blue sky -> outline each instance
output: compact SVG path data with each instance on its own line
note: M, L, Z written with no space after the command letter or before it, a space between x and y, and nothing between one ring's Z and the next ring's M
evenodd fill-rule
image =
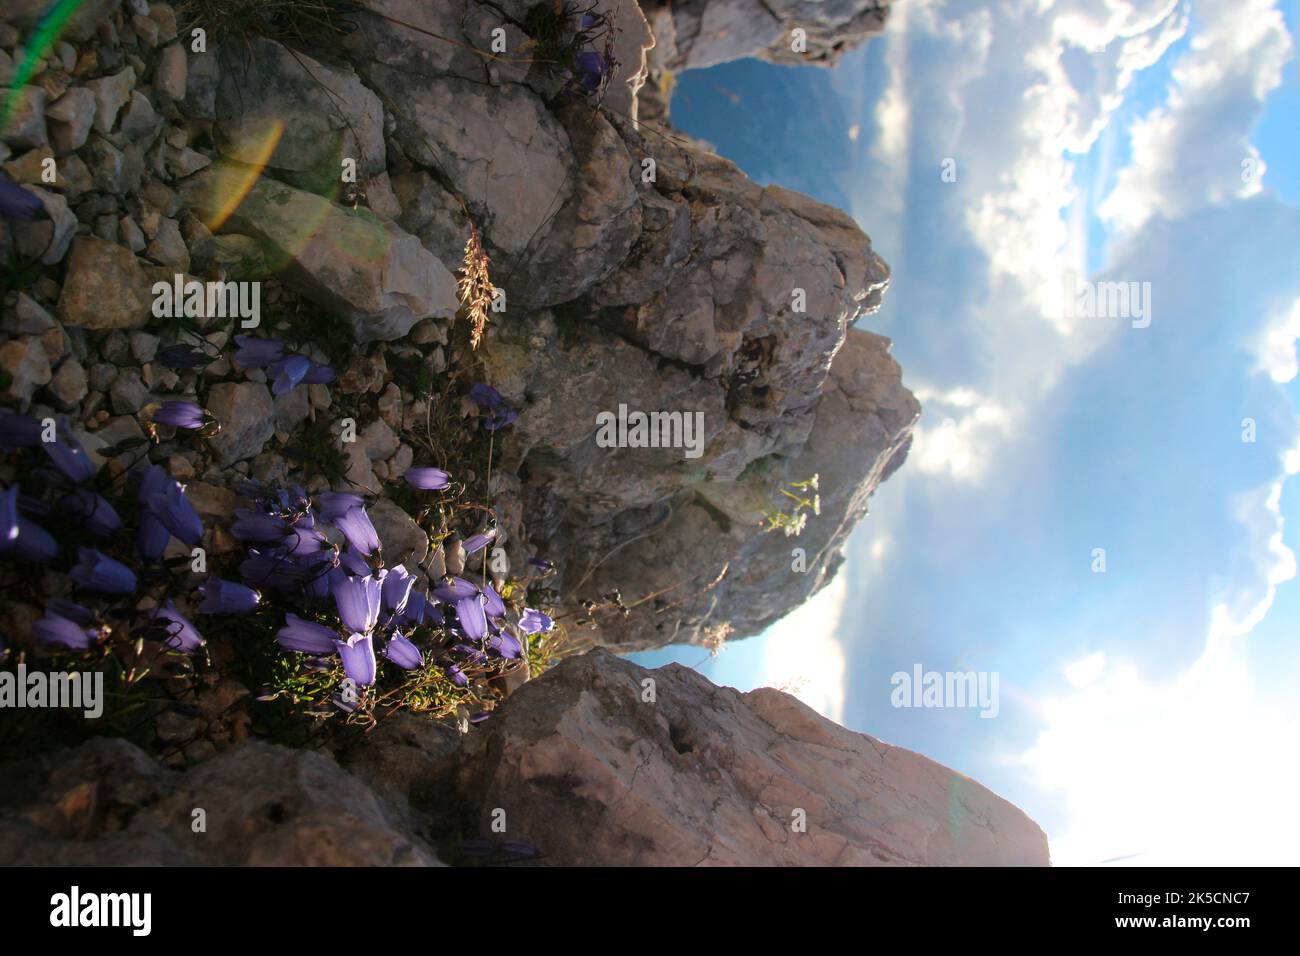
M925 409L910 461L877 494L836 584L762 636L733 643L714 660L695 647L637 656L649 664L677 659L730 686L783 685L847 726L922 752L993 787L1045 826L1058 863L1293 863L1300 853L1296 743L1300 730L1300 588L1294 583L1300 449L1295 343L1300 328L1300 71L1295 54L1300 4L1275 0L1060 0L1052 5L905 0L883 36L829 70L738 62L681 77L672 116L760 181L796 188L852 212L895 273L883 309L862 324L894 338L894 352ZM966 709L894 709L889 675L913 668L998 672L1002 711L992 720ZM1063 275L1151 284L1151 325L1144 329L1118 318L1065 319L1060 303ZM943 159L956 160L957 182L941 181ZM1094 548L1106 550L1106 573L1092 571ZM1263 171L1254 182L1242 181L1243 160ZM1245 418L1255 421L1256 441L1241 441Z

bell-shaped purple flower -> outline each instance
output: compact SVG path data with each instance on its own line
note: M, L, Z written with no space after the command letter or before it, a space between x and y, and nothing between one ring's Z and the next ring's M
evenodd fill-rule
M525 607L524 612L519 619L518 626L521 632L528 635L550 631L554 625L553 620L547 615L541 611Z
M238 508L234 512L235 519L229 530L234 538L242 542L267 543L280 543L290 531L289 523L277 516L249 509Z
M90 533L98 537L107 537L121 528L122 524L121 519L108 501L101 495L86 489L78 489L61 499L60 507L71 516L79 520Z
M183 343L178 343L160 348L156 353L156 359L166 367L176 370L184 370L196 368L210 364L211 360L202 350Z
M448 678L456 687L465 687L469 683L468 678L463 672L460 666L456 664L450 664L443 667L444 672Z
M0 557L10 560L46 564L58 555L58 544L48 532L21 514L18 508L18 487L14 486L0 493Z
M134 594L137 584L136 575L125 565L95 549L78 548L78 562L70 572L70 576L76 585L85 590L101 594L116 595Z
M85 627L54 612L47 609L46 614L33 624L33 633L41 643L60 646L79 651L84 651L94 644L98 636L96 630Z
M30 222L44 216L44 203L37 195L11 182L5 176L0 176L0 215L11 220Z
M375 577L344 577L331 584L330 588L342 623L346 630L368 635L377 622L381 606L382 581Z
M456 602L456 614L462 631L469 639L477 641L483 639L487 633L487 623L483 605L479 595L461 599Z
M487 409L498 408L504 406L504 400L498 391L491 386L484 383L475 383L471 388L469 395L471 401L481 409Z
M477 383L470 390L470 400L480 408L484 429L494 431L513 423L518 418L518 412L506 404L497 390L483 383Z
M66 478L77 484L82 484L93 476L95 469L90 459L80 443L67 427L66 422L61 421L56 428L55 441L49 442L42 442L42 446L51 462Z
M408 670L417 669L423 665L423 656L419 649L408 639L399 632L395 632L390 639L384 649L384 656L393 663L402 668Z
M318 510L322 521L332 524L353 509L363 507L364 499L358 495L346 492L323 492L318 497Z
M8 410L0 410L0 448L7 451L24 447L34 447L41 442L42 425L37 419L29 415L14 413Z
M329 655L335 652L336 632L329 628L313 622L305 620L291 613L286 613L286 624L276 633L276 641L285 650L316 655Z
M285 394L299 385L311 369L313 363L306 356L294 354L274 363L267 368L267 373L272 379L272 392L276 395Z
M171 538L171 533L159 518L150 511L144 510L139 514L136 541L137 551L146 562L156 562L162 557Z
M472 555L481 550L495 538L496 534L496 529L488 529L486 532L472 536L463 542L463 548L466 555Z
M453 603L462 599L477 595L479 591L477 586L463 578L453 577L445 581L431 592L432 598L447 603Z
M444 622L440 611L431 604L422 593L412 590L409 595L404 609L399 613L398 620L403 626L413 627L428 623L440 625Z
M505 606L504 602L493 586L489 583L484 585L482 590L485 612L488 618L493 619L501 617L505 614Z
M311 385L314 384L327 384L335 380L335 372L330 366L312 361L311 366L306 374L302 379L301 384Z
M244 335L236 335L235 340L239 348L233 358L234 363L243 368L262 368L280 361L284 356L285 347L283 342L273 339L262 339Z
M155 628L161 621L166 634L163 643L171 649L187 653L195 653L204 643L204 639L197 629L178 610L172 600L167 600L156 609L153 617Z
M337 528L345 537L351 547L361 554L369 557L380 553L380 542L376 531L364 507L356 507L347 512L333 522Z
M518 659L523 657L523 647L516 637L508 631L504 630L489 638L485 645L490 651L506 659Z
M413 488L430 491L443 490L449 487L449 474L441 469L430 467L418 467L408 469L403 476L404 480Z
M414 579L403 566L399 565L389 570L383 582L382 589L383 606L390 613L400 615L405 609L410 598Z
M369 634L353 633L346 641L336 640L333 644L342 658L345 674L359 686L368 686L375 682L377 667L372 638Z
M608 61L602 52L595 51L580 51L575 58L575 72L578 83L586 92L593 92L599 89L609 71Z
M209 419L205 410L195 403L186 401L170 401L163 403L153 417L154 424L165 425L187 430L199 430L203 428Z
M170 533L192 547L200 544L203 534L203 527L201 518L185 496L182 486L173 479L168 478L161 492L154 493L142 500L143 506L158 518Z
M231 614L240 615L248 613L255 609L261 600L258 592L242 584L229 581L214 576L208 578L198 589L205 599L197 611L202 614Z
M90 610L70 600L59 598L51 598L46 603L46 610L80 625L87 628L94 620L95 616Z

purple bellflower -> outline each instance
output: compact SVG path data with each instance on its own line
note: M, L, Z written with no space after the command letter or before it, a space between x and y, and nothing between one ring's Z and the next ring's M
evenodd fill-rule
M46 564L58 554L58 544L47 531L22 515L18 508L18 487L14 486L0 493L0 556L6 559Z
M60 499L60 505L70 515L80 520L89 532L98 537L108 537L122 527L121 519L108 501L101 495L86 489L78 489Z
M151 494L141 501L145 508L156 517L170 533L192 547L200 544L203 534L203 527L201 518L185 496L182 486L173 479L167 477L162 491Z
M171 600L167 600L157 608L153 619L154 627L158 628L160 624L166 635L162 640L167 647L187 653L195 653L204 643L204 639L197 629L181 614Z
M330 590L334 598L340 620L346 630L368 635L377 623L381 605L382 581L372 576L361 578L345 576L331 583Z
M153 415L153 423L175 427L180 429L197 431L204 428L209 423L209 417L204 409L194 403L186 401L170 401L162 404L158 411Z
M0 410L0 449L11 450L22 447L34 447L40 443L42 427L40 422L32 416L15 413L5 410Z
M408 639L399 632L395 632L388 642L383 652L385 657L393 663L406 670L418 669L423 663L423 656L419 649Z
M61 421L56 428L55 442L42 442L42 446L51 462L67 479L77 484L82 484L93 476L95 468L79 442L67 427L66 421Z
M197 368L210 364L211 360L202 350L183 343L178 343L158 349L156 353L157 360L166 367L176 370L184 370Z
M4 177L0 177L0 215L12 220L31 222L44 215L44 203L37 195L13 183Z
M137 586L136 576L128 567L97 550L83 547L78 549L78 563L70 572L70 576L76 585L85 590L101 594L116 595L133 594Z
M334 521L335 526L345 537L351 547L372 561L372 567L380 552L380 542L376 531L364 507L355 507Z
M323 521L330 523L334 523L352 509L361 507L365 504L361 496L352 493L342 492L323 492L318 497L318 510Z
M495 431L511 424L518 418L518 412L507 405L498 391L494 388L483 383L476 383L470 390L470 400L480 408L484 428L489 431Z
M243 368L263 368L279 362L284 356L285 347L283 342L275 339L262 339L244 335L236 335L235 340L239 348L233 358L234 363Z
M375 682L377 667L372 638L369 634L354 633L345 641L335 639L334 644L342 659L345 674L359 686L368 686Z
M471 597L463 598L456 602L456 614L462 631L469 639L477 641L481 640L487 635L487 623L482 600L476 595Z
M401 615L408 605L411 595L414 579L403 566L398 565L389 571L383 581L382 590L383 605L386 610L395 615Z
M311 369L312 363L310 359L305 356L294 354L274 363L267 369L267 373L272 379L272 392L276 395L283 395L299 385Z
M276 641L286 650L316 655L330 655L334 653L337 634L331 629L299 617L291 613L286 613L286 625L276 633Z
M530 608L525 607L518 623L519 629L525 634L530 635L550 631L554 625L553 620L543 612Z
M452 577L434 589L431 593L436 600L448 603L452 603L478 594L478 589L476 585L460 577Z
M257 591L244 585L211 576L198 589L205 599L197 611L202 614L233 614L240 615L248 613L255 609L261 600Z
M475 554L482 549L496 537L496 529L489 529L486 532L472 536L463 542L463 548L467 556Z
M443 490L449 487L449 474L441 469L430 467L409 468L402 477L412 488L431 491Z
M97 640L98 634L96 630L87 628L52 611L47 609L46 614L33 624L33 632L39 641L46 644L57 645L74 650L83 651L87 649Z

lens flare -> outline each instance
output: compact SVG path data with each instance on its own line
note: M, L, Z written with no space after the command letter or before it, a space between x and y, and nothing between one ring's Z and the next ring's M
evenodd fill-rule
M214 176L212 201L209 205L213 211L211 218L204 224L212 231L217 231L235 211L255 185L276 149L285 128L282 120L276 119L269 122L253 150L253 162L248 165L223 164Z
M21 91L33 74L37 65L53 47L72 16L86 0L60 0L41 20L26 46L26 52L16 71L10 88L0 109L0 132L7 127Z

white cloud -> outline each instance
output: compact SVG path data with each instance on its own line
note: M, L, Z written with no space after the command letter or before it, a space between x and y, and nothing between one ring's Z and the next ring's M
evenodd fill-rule
M757 685L774 687L788 692L829 719L842 723L845 696L846 660L843 648L835 636L841 625L853 570L846 565L833 580L810 600L782 619L766 632L762 675Z
M1106 656L1103 651L1098 651L1064 668L1064 674L1071 685L1077 688L1082 688L1094 683L1102 674L1105 668Z
M1297 362L1296 343L1300 336L1300 298L1292 304L1289 311L1278 316L1266 326L1260 342L1256 346L1259 369L1269 375L1274 382L1283 383L1292 381L1300 370Z
M967 408L953 407L952 414L940 418L944 410L942 403L928 403L922 398L926 416L914 431L912 448L909 454L910 467L927 474L947 476L957 480L976 481L983 477L986 468L994 459L993 449L1002 442L1011 431L1012 419L1008 412L994 402L984 401Z
M1281 83L1282 69L1294 49L1281 12L1272 0L1239 0L1235 3L1207 2L1196 5L1198 28L1189 52L1173 66L1173 88L1166 104L1132 126L1131 134L1133 162L1120 173L1114 190L1099 209L1103 218L1120 229L1131 233L1156 214L1172 220L1204 206L1259 193L1265 165L1248 138L1266 96ZM1253 175L1244 175L1243 162L1253 164Z
M1101 136L1136 72L1157 61L1187 29L1186 11L1178 0L1071 0L1054 4L988 4L950 0L911 0L897 6L883 43L888 85L862 121L871 131L867 166L847 188L852 212L896 271L895 288L885 308L908 308L909 250L921 240L950 250L959 263L983 257L987 267L977 282L954 273L945 315L903 316L932 323L935 342L943 339L945 322L977 349L954 383L951 365L932 369L913 359L907 363L907 383L916 391L941 383L983 393L979 408L942 411L928 404L908 466L938 477L971 483L998 469L999 456L1018 435L1012 423L1027 421L1068 369L1089 357L1118 327L1066 315L1062 292L1066 274L1083 275L1087 261L1086 197L1077 187L1071 153L1087 149ZM924 221L946 231L941 236L909 236L917 196L943 210ZM941 174L946 159L955 161L956 181L944 181ZM847 76L836 87L847 93Z
M1295 555L1282 543L1281 482L1240 498L1238 514L1250 533L1256 576L1243 575L1243 584L1214 607L1203 653L1185 671L1167 683L1147 683L1131 665L1095 654L1064 669L1074 691L1039 704L1045 727L1020 762L1037 772L1043 785L1061 796L1071 816L1065 829L1050 839L1055 864L1084 865L1121 860L1138 865L1261 865L1293 863L1300 851L1300 829L1289 825L1300 780L1300 764L1291 759L1300 730L1300 715L1292 700L1263 696L1248 669L1247 638L1271 608L1278 585L1296 577Z

